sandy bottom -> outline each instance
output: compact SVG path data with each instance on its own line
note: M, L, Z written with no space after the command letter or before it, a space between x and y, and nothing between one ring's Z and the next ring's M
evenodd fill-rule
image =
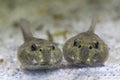
M29 20L30 20L32 28L32 31L35 37L37 37L47 39L46 32L46 30L50 30L52 34L57 31L61 31L68 30L69 32L67 35L67 39L62 35L54 37L54 41L60 44L60 48L62 49L62 47L65 41L71 37L81 32L85 31L89 28L90 24L90 19L86 19L87 15L86 17L79 16L79 11L73 14L68 14L67 9L69 9L75 10L75 9L80 4L74 3L78 5L72 7L69 3L69 7L65 8L66 13L61 9L64 9L63 2L58 4L58 9L54 7L56 4L50 6L55 10L55 12L60 9L64 13L59 14L57 13L53 14L52 12L48 13L47 10L49 10L45 7L50 5L47 4L40 6L37 3L37 8L33 7L29 7L35 3L29 4L28 3L28 7L23 6L19 6L9 13L9 11L5 10L3 8L3 12L5 11L7 18L4 17L4 19L1 18L0 21L1 26L0 27L0 80L119 80L120 78L120 20L116 18L116 20L113 20L114 14L113 17L108 16L109 12L107 13L103 11L102 18L105 16L103 15L105 15L107 19L101 20L98 23L96 27L95 33L99 35L105 42L108 46L110 55L109 54L109 59L106 61L105 66L100 67L96 67L90 68L91 67L83 68L70 68L51 70L46 70L32 71L28 71L21 69L20 64L17 58L17 50L19 46L23 43L23 38L20 29L17 27L13 27L13 22L14 22L20 18L25 18ZM51 21L49 14L53 16ZM82 14L83 16L84 12L87 13L90 11L85 12L86 8ZM44 26L42 30L40 29L43 25ZM61 20L64 18L65 16L65 20ZM77 15L78 16L73 16L73 15ZM63 6L63 7L60 7L61 5ZM83 21L81 19L82 17Z

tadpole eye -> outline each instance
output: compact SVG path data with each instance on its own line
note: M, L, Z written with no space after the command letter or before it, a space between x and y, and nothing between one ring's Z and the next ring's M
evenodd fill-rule
M40 47L39 51L43 51L42 47L41 49Z
M51 47L52 50L55 50L55 46L53 44Z
M89 49L92 49L94 47L90 46L89 45Z
M33 51L37 50L37 46L34 44L31 45L31 50Z
M81 48L83 46L79 45L78 48Z
M77 46L78 42L78 40L76 38L73 43L73 46Z
M97 40L94 44L94 48L98 49L99 45L99 42Z

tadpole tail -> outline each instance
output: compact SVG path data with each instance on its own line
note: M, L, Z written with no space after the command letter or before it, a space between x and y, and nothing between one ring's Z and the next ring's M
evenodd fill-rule
M54 42L53 36L52 35L50 31L48 30L47 29L46 33L49 41Z
M29 21L28 21L25 19L20 19L20 22L19 20L18 24L22 31L24 39L24 41L28 41L32 39L33 37L33 36L30 29L30 25Z
M88 28L88 32L94 32L96 25L97 21L97 17L95 15L92 19L91 25L89 29Z

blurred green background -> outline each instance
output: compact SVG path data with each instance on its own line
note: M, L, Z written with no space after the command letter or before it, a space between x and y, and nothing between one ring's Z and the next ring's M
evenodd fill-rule
M49 24L60 23L64 23L76 21L84 20L92 16L97 14L101 19L106 19L119 20L120 16L120 0L0 0L0 27L4 27L12 25L14 22L15 21L20 19L21 18L25 18L36 24Z

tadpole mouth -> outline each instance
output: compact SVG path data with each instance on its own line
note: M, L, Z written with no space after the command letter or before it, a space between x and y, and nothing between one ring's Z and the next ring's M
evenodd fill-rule
M41 62L41 65L48 65L48 63L46 62Z

